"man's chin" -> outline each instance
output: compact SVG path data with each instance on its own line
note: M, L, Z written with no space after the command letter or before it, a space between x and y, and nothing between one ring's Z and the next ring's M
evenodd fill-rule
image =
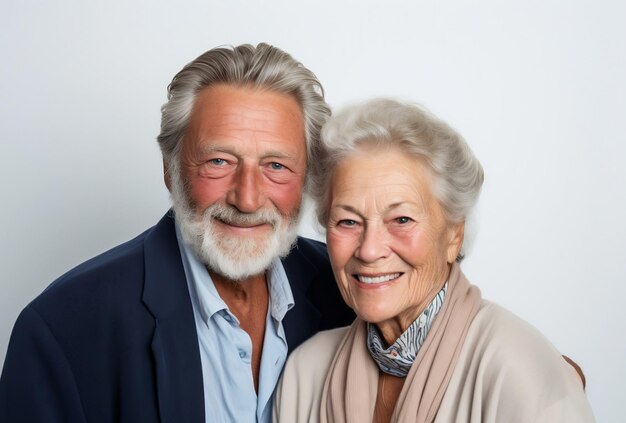
M242 244L255 245L258 250L262 250L268 247L269 241L273 235L273 231L271 227L267 228L244 228L246 229L238 228L233 229L231 228L225 229L216 227L213 233L213 235L218 243L225 240L229 240L233 244Z
M240 226L227 223L219 220L214 220L214 231L217 236L234 237L243 241L256 238L263 239L270 237L275 229L272 225L268 223L251 226Z
M275 257L264 256L261 254L256 254L248 253L243 260L242 256L234 257L227 253L223 252L218 253L214 251L214 253L205 258L207 267L216 273L235 282L243 282L248 278L263 274L271 265Z
M286 256L295 244L296 236L290 233L289 236L279 240L273 239L274 243L267 236L261 237L255 242L241 242L245 238L238 238L239 242L229 245L225 245L218 242L210 252L205 250L208 254L204 257L207 262L207 266L217 273L234 281L242 281L246 279L263 273L270 268L273 261Z

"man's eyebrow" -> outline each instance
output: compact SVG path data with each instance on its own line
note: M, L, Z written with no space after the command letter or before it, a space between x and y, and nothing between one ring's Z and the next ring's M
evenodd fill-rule
M237 149L229 146L225 146L217 142L206 142L200 150L202 154L209 154L217 152L225 153L234 155L238 155ZM264 159L273 158L294 160L298 160L298 155L279 150L270 150L266 152L260 157Z
M204 142L206 143L202 143L202 146L200 150L202 153L207 154L215 152L219 152L234 153L233 149L228 147L224 147L223 145L218 142Z
M277 158L288 159L296 160L298 156L294 154L290 154L284 151L276 150L271 150L264 153L263 157L265 158L269 158L273 157Z

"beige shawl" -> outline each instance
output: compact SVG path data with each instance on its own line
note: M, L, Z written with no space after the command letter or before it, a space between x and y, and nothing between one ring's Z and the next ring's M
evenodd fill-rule
M469 326L478 310L481 302L481 296L478 288L470 284L460 270L459 266L456 262L452 267L449 279L449 285L444 304L434 322L410 370L398 399L391 419L392 423L431 423L435 417L453 371ZM331 366L323 388L320 414L322 423L359 423L372 421L376 401L379 370L369 353L366 344L366 323L357 318L351 326L340 344Z

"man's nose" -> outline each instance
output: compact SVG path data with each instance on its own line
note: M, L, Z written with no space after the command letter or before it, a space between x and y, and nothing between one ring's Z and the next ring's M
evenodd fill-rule
M238 170L233 182L233 185L227 197L227 202L243 213L253 213L263 206L265 199L265 195L263 191L263 176L258 166L243 165Z

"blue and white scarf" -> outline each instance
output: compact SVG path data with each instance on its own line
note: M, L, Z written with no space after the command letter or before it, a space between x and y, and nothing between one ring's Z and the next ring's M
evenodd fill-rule
M390 375L398 377L406 377L426 337L435 318L442 306L447 291L448 283L446 283L433 300L399 338L387 349L384 348L384 341L381 337L378 330L374 324L367 323L367 330L368 334L367 343L369 352L381 371Z

